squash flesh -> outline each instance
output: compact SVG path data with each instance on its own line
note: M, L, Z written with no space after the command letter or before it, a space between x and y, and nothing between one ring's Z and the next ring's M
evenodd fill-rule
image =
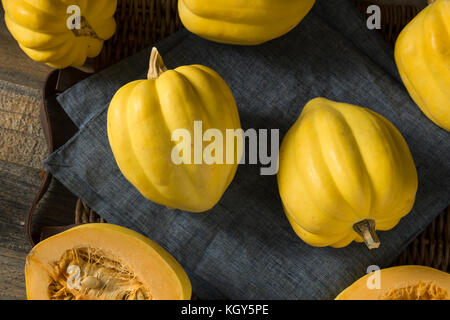
M27 295L29 299L50 299L49 290L64 289L70 294L57 296L84 299L101 299L138 298L140 294L145 299L165 300L170 299L190 299L191 291L190 281L182 268L176 260L159 245L145 237L131 230L114 225L104 224L87 224L67 231L52 237L38 244L28 255L25 269L27 288ZM102 286L97 290L89 290L81 292L75 292L69 289L67 267L71 264L80 267L82 280L88 277L95 277L100 280ZM99 294L103 285L105 290ZM102 261L107 264L103 265L97 261ZM59 287L54 284L59 282Z

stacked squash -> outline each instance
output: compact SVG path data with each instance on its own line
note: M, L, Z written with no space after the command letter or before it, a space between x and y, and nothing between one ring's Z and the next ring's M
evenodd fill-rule
M407 143L395 126L382 116L368 109L317 97L310 101L284 139L280 152L279 191L287 218L299 237L312 246L344 247L355 241L364 241L370 250L381 245L375 230L390 230L412 209L418 186L417 171ZM116 161L123 175L147 198L156 203L172 208L192 212L203 212L211 209L218 203L235 176L241 154L242 138L238 110L231 90L217 72L202 65L184 66L168 71L157 49L152 49L148 78L126 84L113 97L108 112L108 137ZM190 299L191 292L190 281L178 262L157 244L132 231L117 226L93 224L75 228L42 242L32 250L27 259L26 274L28 298L35 299ZM83 65L87 58L98 56L104 41L113 35L116 27L113 16L117 5L117 0L69 1L80 10L80 28L72 29L67 26L68 1L63 0L3 0L6 24L24 52L33 59L57 68ZM395 56L401 76L411 96L430 119L446 130L450 130L450 0L436 0L405 28L397 42ZM187 29L200 36L216 42L239 45L257 45L282 36L298 25L314 5L314 0L281 1L277 0L179 0L178 6L181 19ZM180 129L195 137L195 121L202 121L203 130L215 129L225 136L228 129L238 133L233 143L226 141L224 155L232 152L234 162L196 163L194 150L190 143L180 156L190 163L174 164L173 132ZM387 280L383 297L396 297L412 290L432 292L431 297L445 297L449 287L448 278L427 268L387 269L382 274ZM362 288L363 278L341 294L338 299L376 297ZM392 282L411 279L429 281L430 286L423 287L419 284L389 291ZM439 282L443 285L437 289L430 284Z

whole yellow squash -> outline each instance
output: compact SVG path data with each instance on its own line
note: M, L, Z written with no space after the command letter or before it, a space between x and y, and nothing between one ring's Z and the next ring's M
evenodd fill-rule
M411 96L427 117L440 127L450 131L450 0L429 1L431 4L416 16L404 29L397 40L395 50L395 57L398 69L405 85Z
M200 65L184 66L168 71L157 51L154 47L151 57L148 79L131 82L119 89L111 101L108 112L107 127L109 141L118 166L125 177L147 198L162 205L191 212L201 212L209 210L219 201L235 175L242 152L242 135L238 110L231 91L223 79L214 70ZM196 146L195 141L202 141L195 123L201 122L205 138L209 129L218 131L223 137L223 153L218 148L214 151L220 159L214 162L208 162L197 158L200 153L198 146L206 151L213 137L206 138ZM191 139L186 142L186 137L173 137L182 129ZM174 152L188 158L181 162L173 158ZM188 147L177 152L176 146L187 142ZM227 130L236 134L233 139L226 139ZM225 159L228 153L232 155L233 161Z
M394 227L402 217L409 213L413 206L418 185L418 178L414 162L406 142L398 130L387 120L371 110L343 103L338 103L322 98L317 98L310 101L305 107L300 117L284 138L280 151L280 164L278 176L279 190L286 214L294 230L301 239L313 246L330 246L338 248L346 246L355 240L360 241L364 240L369 248L377 248L380 243L374 230L388 230Z
M5 19L7 27L23 51L32 59L39 62L43 62L54 68L65 68L69 66L79 67L83 65L86 59L94 57L100 54L104 41L112 36L116 29L116 24L113 16L117 6L117 0L97 0L93 1L83 0L2 0L5 11ZM80 14L78 21L80 22L79 29L72 23L78 20L72 18L77 14L78 9Z
M243 45L257 45L279 37L287 33L300 23L314 5L315 0L178 0L178 9L181 20L185 27L192 32L206 39L221 43Z

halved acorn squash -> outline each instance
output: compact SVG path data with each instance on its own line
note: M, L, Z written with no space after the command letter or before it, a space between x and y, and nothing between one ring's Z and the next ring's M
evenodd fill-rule
M402 266L389 268L380 270L379 276L380 284L379 288L370 289L368 283L374 275L368 274L358 280L338 295L336 300L450 300L450 274L429 267L409 265L411 266Z
M102 224L87 224L70 229L45 240L36 245L27 256L25 271L27 298L31 300L187 300L191 298L191 287L190 280L181 266L169 253L156 243L140 234L129 229L114 225L101 223Z

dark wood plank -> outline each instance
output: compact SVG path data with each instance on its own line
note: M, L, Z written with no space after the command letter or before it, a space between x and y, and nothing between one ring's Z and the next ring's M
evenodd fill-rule
M12 298L25 299L25 285L23 272L25 263L25 258L31 247L25 234L24 227L25 215L40 185L41 181L39 170L11 163L0 161L0 278L0 299ZM73 216L76 198L57 181L53 181L49 190L39 206L35 220L36 225L65 225L73 223Z
M3 7L0 5L0 299L26 299L24 274L25 258L31 247L25 234L24 227L25 216L41 183L40 175L42 168L42 161L47 153L47 149L40 125L39 118L39 107L42 97L41 93L45 80L52 69L43 64L37 63L28 58L21 50L5 26ZM75 209L75 197L55 180L38 208L38 213L35 220L37 225L64 225L73 223L73 213Z
M47 153L47 147L40 121L39 112L39 107L41 103L41 91L36 89L16 84L6 81L0 79L0 160L6 161L38 169L42 169L42 161Z
M0 179L1 183L0 202L0 298L5 299L21 299L25 298L25 286L23 270L25 258L30 246L24 235L24 213L27 207L27 201L32 200L33 193L40 180L37 170L18 166L11 163L0 161ZM20 180L16 179L20 176Z

